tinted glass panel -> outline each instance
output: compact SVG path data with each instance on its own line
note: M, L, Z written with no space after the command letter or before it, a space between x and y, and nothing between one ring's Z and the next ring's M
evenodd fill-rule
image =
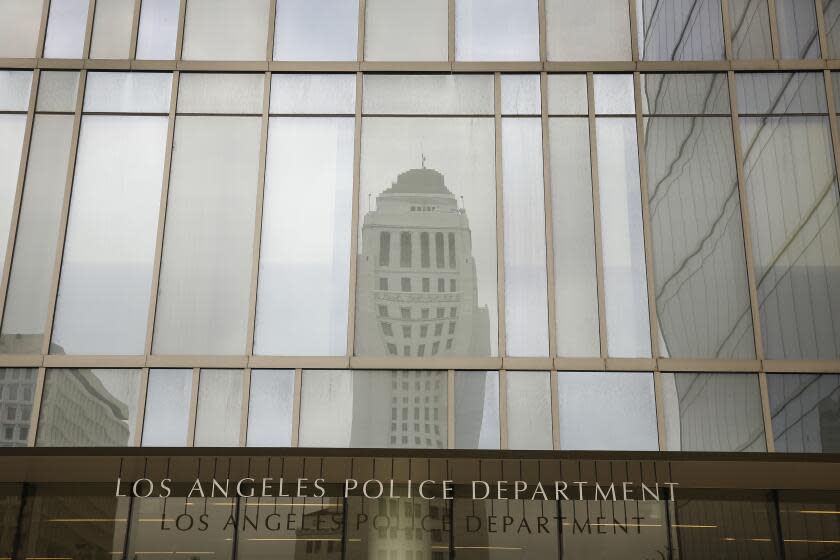
M782 59L808 59L820 57L820 51L815 8L815 3L799 0L775 0L776 8L776 15L779 38L779 48Z
M499 386L499 373L494 371L457 371L455 376L454 414L455 422L455 447L459 449L498 449L500 445Z
M0 17L0 56L12 58L31 58L36 56L43 5L43 3L30 0L5 0L2 5L2 17Z
M438 448L447 448L447 373L424 371L304 371L301 398L300 445L304 447Z
M50 2L50 6L46 40L44 50L44 57L51 58L80 58L84 56L83 49L89 9L89 0L57 0Z
M194 445L198 447L217 446L239 446L241 429L243 378L243 372L239 370L201 370L199 382Z
M169 192L160 284L155 325L154 352L165 354L241 354L245 352L252 259L261 121L258 117L186 117L176 118L175 141Z
M51 353L92 354L144 354L166 140L167 118L160 116L102 116L86 115L82 122L72 196L52 340Z
M733 57L737 59L769 59L773 58L768 4L766 0L729 0L729 6Z
M538 0L456 0L456 59L468 61L539 60L538 17Z
M448 0L368 0L365 5L366 9L365 36L365 59L375 61L380 60L414 60L425 61L448 60Z
M357 0L278 0L276 10L274 60L307 61L355 61L357 57L357 43L359 8Z
M126 0L96 0L90 58L127 59L129 55L134 9L134 3Z
M269 0L203 0L199 2L187 2L183 50L183 58L195 60L266 60L266 55L270 4Z
M730 109L727 76L721 73L707 74L643 74L641 83L642 109L644 114L657 115L713 114L730 116Z
M167 60L175 58L179 10L179 0L142 0L136 56L138 59Z
M640 0L636 3L639 29L639 56L644 60L715 60L723 58L724 52L721 5L720 0L675 0L664 3L657 0Z
M589 2L585 0L546 0L546 11L547 53L549 60L564 61L595 60L629 60L631 55L630 46L630 10L627 0L601 0L597 2Z
M139 370L69 369L51 369L46 372L43 398L40 410L36 446L134 446L139 400L140 374Z
M507 371L506 375L507 393L508 449L553 449L552 429L550 377L548 372L517 372Z
M313 355L344 355L346 351L349 289L351 212L352 205L354 120L350 118L271 118L268 145L254 352L258 354Z
M667 451L766 451L766 447L758 379L757 374L734 374L662 373L662 389Z
M840 1L836 0L823 0L824 17L827 41L828 51L827 57L831 58L840 58Z
M37 378L37 370L25 368L2 368L0 372L0 448L11 447L26 447L29 436L33 402Z
M42 71L40 76L39 87L36 109L40 111L52 111L73 112L75 108L80 72Z
M248 416L247 446L252 447L289 447L292 443L292 415L294 396L294 370L252 370L251 375Z
M560 449L599 450L658 450L658 441L653 376L649 373L601 372L558 372L558 390L560 441Z
M800 374L769 374L767 378L767 383L776 452L809 452L840 453L840 375Z
M810 113L827 113L827 106L823 74L811 72L812 73L738 73L736 82L739 114L743 115L748 114L787 114Z
M181 556L180 552L193 552L188 557L198 560L233 560L233 544L237 511L237 501L229 498L161 498L151 497L143 499L134 500L131 510L132 525L127 542L126 556L132 558L147 556L142 552L155 552L148 556L167 557ZM249 525L248 535L255 534ZM178 525L187 529L178 530Z
M183 447L187 445L193 376L193 371L188 369L174 370L159 370L151 369L149 374L142 439L142 445L151 447L166 446Z

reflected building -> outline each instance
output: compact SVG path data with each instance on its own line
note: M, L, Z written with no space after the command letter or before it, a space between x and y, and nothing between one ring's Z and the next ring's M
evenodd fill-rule
M5 368L0 370L0 447L25 447L29 436L32 407L37 377L37 370L29 368Z

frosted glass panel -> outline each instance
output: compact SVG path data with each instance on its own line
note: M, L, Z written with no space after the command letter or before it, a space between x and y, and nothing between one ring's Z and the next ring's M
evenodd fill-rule
M184 36L183 58L189 60L266 60L270 0L205 0L187 2Z
M151 369L149 374L142 439L142 445L148 447L182 447L187 446L193 373L188 369L171 370L159 369Z
M270 105L270 112L276 114L351 114L355 113L356 79L355 74L274 74L272 78Z
M167 117L125 116L91 116L83 117L57 304L51 352L74 354L144 354L146 333L167 132Z
M31 0L4 0L0 6L2 13L0 20L0 57L17 58L32 58L36 56L39 37L39 31L43 7L43 3Z
M90 0L55 0L50 2L50 8L44 52L44 58L82 58L84 55L83 51Z
M289 447L292 443L292 418L294 395L294 370L252 370L251 376L249 399L247 442L248 447Z
M507 354L511 356L548 356L548 317L545 224L541 119L535 118L517 118L502 120L503 191L505 270L505 314Z
M445 114L493 115L494 110L494 100L493 77L489 75L365 75L364 82L363 111L368 114Z
M596 122L601 211L602 245L604 268L608 354L615 357L650 357L650 345L647 287L636 130L635 120L630 118L599 118Z
M557 346L557 354L566 357L592 357L600 355L598 301L594 228L588 119L552 118L549 122L549 134L553 220L553 235Z
M290 355L345 355L346 351L352 196L354 118L271 118L269 129L255 340L255 353Z
M175 58L179 10L179 0L142 0L137 47L136 59L157 60L170 60Z
M541 107L540 75L536 74L503 74L501 80L501 110L503 115L540 115Z
M244 114L262 114L265 78L263 74L182 74L179 83L179 91L177 109L178 113L221 113Z
M0 347L4 353L24 354L29 353L40 354L52 281L61 210L63 202L74 119L72 115L39 115L35 117L18 228L0 339Z
M633 76L629 74L595 74L593 79L595 106L596 114L635 114L634 89Z
M28 108L29 97L31 89L32 71L0 71L0 111L9 111L26 112Z
M23 114L0 114L0 262L5 262L9 231L12 217L12 212L19 173L27 116Z
M508 440L508 449L553 449L552 427L551 394L549 372L518 372L508 371L506 375L507 394Z
M456 0L456 59L466 61L516 61L539 60L538 0Z
M199 382L194 446L198 447L217 446L234 447L239 445L240 439L243 383L243 372L239 370L201 370Z
M448 0L367 0L366 5L365 50L365 59L372 61L394 60L399 61L444 61L448 59Z
M455 414L455 448L460 449L500 449L499 383L499 374L495 371L456 371L455 376L454 410Z
M353 61L357 60L358 24L359 9L358 0L277 0L274 51L274 59L288 61Z
M546 28L547 38L546 45L548 59L554 61L607 61L630 60L630 13L628 0L546 0Z
M599 450L658 451L658 440L653 375L649 373L605 372L557 372L558 388L560 447L565 450Z
M37 111L51 111L74 112L78 92L79 72L47 71L42 71L40 76L38 96L36 106Z
M166 73L109 72L92 72L88 74L85 90L84 112L125 112L148 113L169 113L170 103L172 74Z
M241 354L246 352L245 344L251 276L261 121L259 117L211 117L183 116L176 119L175 135L160 283L155 325L154 352L164 354Z
M128 59L129 55L135 0L96 0L90 58L113 59Z

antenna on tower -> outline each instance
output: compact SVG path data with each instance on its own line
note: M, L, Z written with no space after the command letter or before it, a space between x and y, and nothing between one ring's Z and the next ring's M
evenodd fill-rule
M426 160L425 154L421 152L421 166L423 169L427 169L426 168L425 164Z

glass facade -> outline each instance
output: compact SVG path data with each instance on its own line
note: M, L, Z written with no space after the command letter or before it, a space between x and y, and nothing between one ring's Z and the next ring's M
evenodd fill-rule
M0 0L0 447L380 449L412 455L564 452L653 453L663 451L768 454L840 453L840 186L840 0ZM287 557L392 557L441 558L515 549L506 536L468 530L456 512L471 500L416 505L402 500L373 504L334 495L300 509L301 518L385 515L435 526L427 533L333 524L263 534L232 544L224 531L207 540L202 555L276 557L260 543L280 537ZM720 542L739 542L738 557L765 557L749 539L771 539L775 556L803 557L795 542L814 539L778 493L729 501L707 496L666 508L643 506L656 528L630 544L612 543L641 557L706 545L688 528L728 514L742 520L738 528L719 532L707 555L729 557ZM91 558L148 551L155 538L141 518L197 506L160 500L137 508L102 502L103 514L131 524L106 531ZM64 507L60 490L26 497L27 531L11 539L29 557L66 557L79 532L50 526L51 507ZM594 555L604 540L535 538L529 555ZM253 503L227 500L201 507L246 524ZM531 516L548 514L498 499L482 503L479 517L515 507ZM40 532L67 546L38 549ZM0 522L0 558L9 553ZM552 513L579 522L563 505Z

